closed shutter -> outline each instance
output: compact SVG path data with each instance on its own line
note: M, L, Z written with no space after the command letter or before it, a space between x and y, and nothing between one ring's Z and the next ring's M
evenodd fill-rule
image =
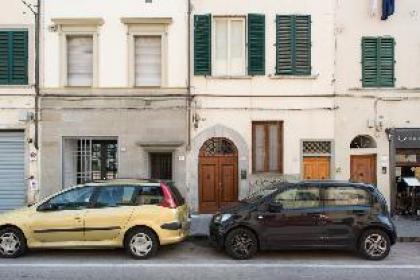
M211 75L211 15L195 15L194 18L194 71L195 75Z
M161 86L161 36L141 36L135 38L135 46L136 82L136 86Z
M26 199L25 168L24 161L24 132L0 132L0 211L10 210L24 206Z
M7 85L23 85L28 84L28 31L0 31L0 84Z
M394 64L395 64L394 55L394 38L380 38L366 37L362 39L362 81L363 87L393 87L395 83Z
M311 75L311 16L279 15L278 15L276 18L276 74L281 75Z
M249 14L248 17L248 75L265 75L265 15L253 14Z
M92 86L93 80L93 36L68 36L67 39L67 78L67 82L68 86Z
M393 38L380 38L380 47L379 52L380 58L379 62L380 84L383 87L394 87L395 82L394 67L395 62L394 53L394 47L395 43Z

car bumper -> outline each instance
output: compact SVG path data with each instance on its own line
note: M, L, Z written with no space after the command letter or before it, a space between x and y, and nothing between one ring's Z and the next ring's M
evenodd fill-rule
M225 231L223 227L219 224L211 223L210 226L210 233L209 237L210 243L213 247L220 249L221 249L224 247L224 243Z
M162 226L163 232L164 232L160 238L160 243L161 245L165 245L177 243L184 241L188 236L190 227L190 221L186 221L181 224L182 225L176 226L176 228L173 224L173 229L163 229Z

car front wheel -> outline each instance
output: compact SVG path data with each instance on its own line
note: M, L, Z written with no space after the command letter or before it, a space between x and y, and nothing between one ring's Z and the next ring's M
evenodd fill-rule
M23 234L20 230L13 228L5 228L0 231L0 257L7 258L14 258L18 257L22 255L26 252L27 248L26 240Z
M369 230L364 232L361 237L359 246L359 250L363 257L370 260L381 260L388 256L390 251L390 241L389 237L386 233L381 230Z
M128 254L130 254L133 258L138 259L146 259L156 254L159 245L158 240L154 232L146 228L139 228L131 231L125 240L125 248Z
M257 239L254 233L247 229L243 228L235 229L228 233L225 243L225 247L226 251L232 258L240 260L252 258L256 253L258 249Z

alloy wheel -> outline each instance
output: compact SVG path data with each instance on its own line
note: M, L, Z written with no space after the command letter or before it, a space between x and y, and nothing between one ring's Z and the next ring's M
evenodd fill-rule
M21 246L21 242L18 236L13 232L4 232L0 237L0 253L5 256L11 256L17 253L19 250Z
M364 243L364 249L367 254L371 257L380 257L386 253L388 248L388 243L386 239L380 234L374 233L372 233L365 238Z

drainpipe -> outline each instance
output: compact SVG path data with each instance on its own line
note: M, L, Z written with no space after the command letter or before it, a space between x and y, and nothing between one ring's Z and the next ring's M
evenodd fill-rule
M187 66L188 64L187 91L187 143L187 151L191 150L191 105L192 101L191 88L191 11L192 7L191 0L187 0L188 12L188 41L187 39L188 45L188 61Z
M41 4L42 0L37 0L37 11L35 14L35 95L34 106L35 112L34 123L35 127L34 146L36 150L39 150L39 103L40 81L40 26L41 8Z

